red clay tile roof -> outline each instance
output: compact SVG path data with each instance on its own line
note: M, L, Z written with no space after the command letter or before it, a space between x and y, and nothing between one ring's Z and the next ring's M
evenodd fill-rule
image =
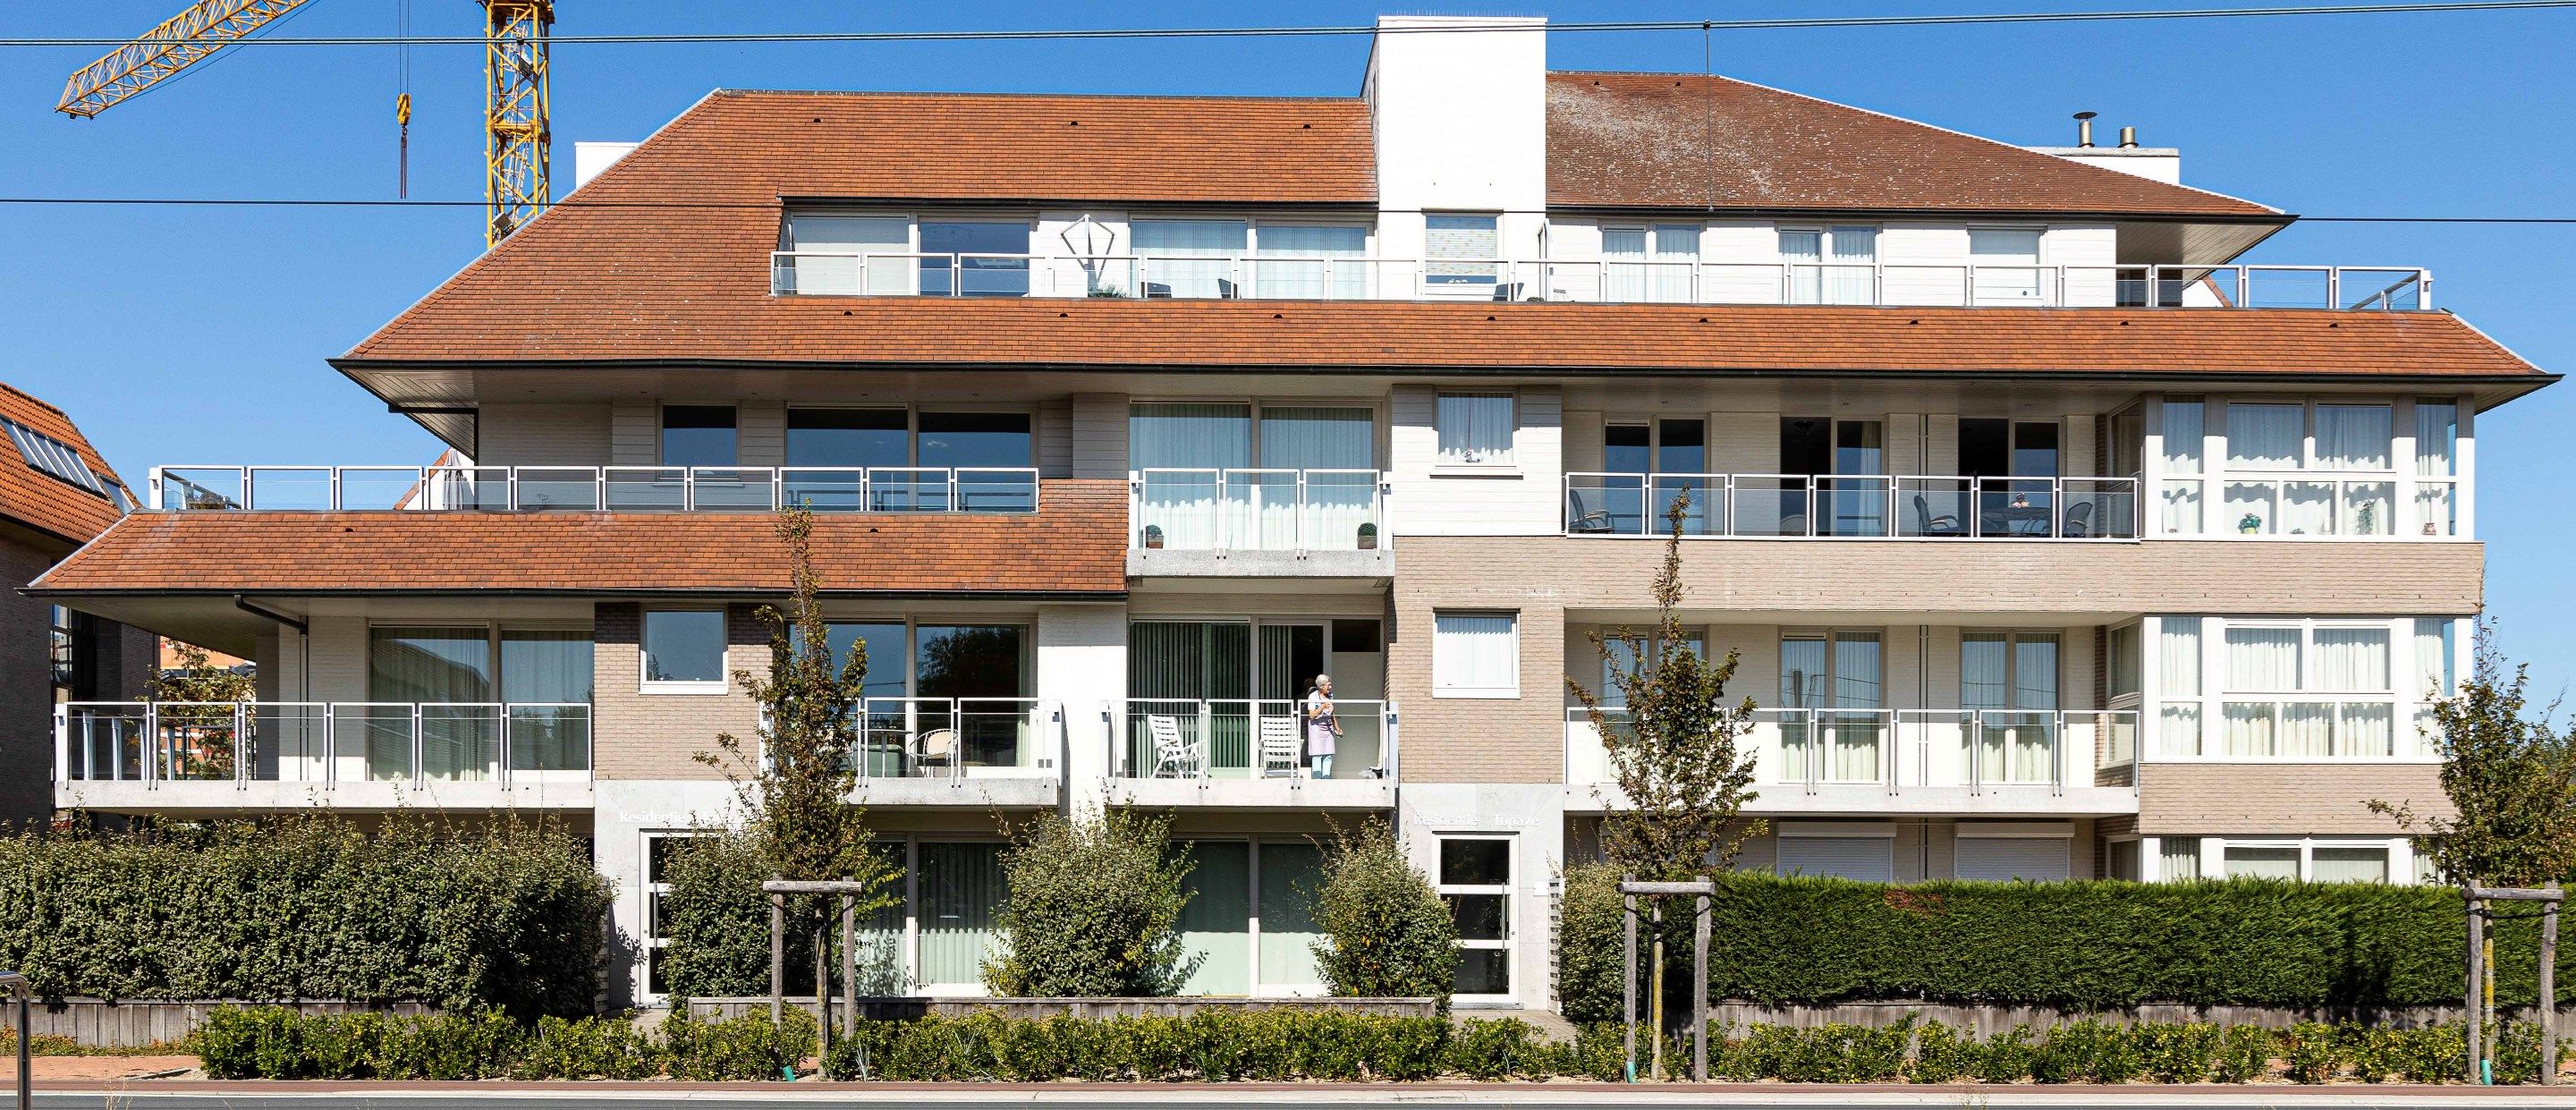
M602 594L642 591L785 592L788 562L767 514L494 514L392 512L137 512L35 582L37 589L79 594L517 591ZM815 523L811 545L825 591L1121 594L1125 588L1126 490L1115 480L1050 480L1036 515L823 515Z
M15 444L0 436L0 515L78 544L88 541L117 520L122 510L106 498L31 467ZM122 484L105 461L61 410L16 388L0 383L0 415L73 448L100 479L121 488Z
M1553 206L1786 210L1906 210L2290 218L2275 209L2219 194L2154 181L1904 119L1721 77L1666 73L1558 72L1548 78L1548 200Z
M713 365L948 366L1085 369L1200 368L1496 371L1903 372L2544 377L2537 369L2447 313L2296 310L1927 308L1179 300L868 298L717 296L639 303L593 287L502 293L449 329L392 332L341 366L363 380L372 361L488 360L529 365L559 360L669 359Z

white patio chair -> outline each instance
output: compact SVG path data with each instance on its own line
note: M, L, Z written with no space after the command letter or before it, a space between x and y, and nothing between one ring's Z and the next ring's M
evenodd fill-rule
M1151 714L1146 719L1155 761L1152 777L1164 777L1189 778L1198 777L1204 768L1197 747L1184 738L1175 715Z
M1263 716L1259 720L1260 773L1262 777L1306 777L1306 772L1301 765L1302 745L1298 732L1299 718L1291 716Z
M957 769L958 735L953 729L939 728L923 732L918 738L916 765L925 777L935 777L933 768L953 774Z

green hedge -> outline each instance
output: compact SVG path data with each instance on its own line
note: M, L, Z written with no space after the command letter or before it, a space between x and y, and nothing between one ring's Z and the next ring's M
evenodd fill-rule
M2146 1002L2218 1005L2400 1007L2458 1003L2466 937L2461 898L2447 887L2241 881L2144 884L2098 881L2055 883L1937 882L1898 887L1830 879L1731 874L1719 882L1710 959L1712 996L1775 1004L1877 999L2034 1004L2085 1010L2122 1008ZM1620 919L1614 886L1581 867L1568 877L1558 954L1565 1011L1579 1020L1615 1019L1619 1012ZM2537 922L2505 921L2498 928L2498 999L2507 1006L2531 1002L2537 987ZM2560 961L2559 996L2576 991L2576 961Z
M1568 1075L1617 1082L1624 1074L1623 1030L1614 1024L1584 1026L1572 1044L1546 1042L1529 1024L1513 1019L1467 1021L1279 1010L1247 1013L1205 1012L1186 1018L1018 1019L987 1011L964 1017L863 1023L858 1039L835 1041L824 1067L835 1078L899 1082L1197 1081L1532 1080ZM2187 1023L2122 1026L2083 1021L2036 1032L2021 1026L1984 1041L1946 1025L1908 1023L1884 1030L1853 1026L1712 1028L1711 1072L1724 1080L1823 1083L2240 1083L2258 1080L2459 1082L2464 1040L2457 1024L2404 1029L2304 1024L2284 1031ZM212 1078L329 1079L607 1079L774 1080L788 1078L816 1052L811 1014L792 1010L784 1026L759 1013L716 1023L675 1014L650 1033L621 1018L542 1019L531 1028L490 1012L401 1019L374 1015L302 1016L279 1007L213 1011L191 1042ZM2505 1027L2496 1078L2507 1083L2530 1082L2540 1061L2536 1026L2516 1021ZM1677 1079L1688 1071L1688 1045L1676 1038L1665 1043L1667 1071Z
M399 819L371 837L343 821L302 818L133 837L78 838L29 835L0 839L0 967L24 969L40 995L131 999L416 1000L451 1009L496 1008L519 1018L593 1012L610 887L593 869L582 842L557 832L511 824L462 833Z

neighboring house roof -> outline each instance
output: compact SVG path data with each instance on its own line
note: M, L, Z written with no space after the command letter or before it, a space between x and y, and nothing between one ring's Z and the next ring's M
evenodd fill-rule
M770 514L652 514L397 512L158 512L134 514L32 584L40 592L72 594L264 594L518 591L586 595L646 592L782 593L789 590L787 557ZM1046 481L1037 514L818 514L810 545L824 591L874 593L1122 594L1125 589L1126 489L1118 480Z
M1547 78L1548 199L1551 206L1762 210L2002 212L2245 218L2287 222L2291 217L2273 208L2202 190L2167 184L1905 119L1723 77L1665 73L1557 72Z
M2546 374L2447 313L2304 310L1924 308L1455 302L771 297L710 282L683 299L642 303L593 285L490 292L482 305L439 328L388 332L339 366L375 389L394 387L404 368L449 363L643 365L661 359L701 366L926 366L1061 369L1237 368L1348 371L1787 373L1997 374L2143 377L2310 375L2552 380Z
M37 468L11 436L0 436L0 516L78 544L86 542L118 520L124 508L107 497ZM0 382L0 416L72 450L94 475L115 492L124 492L123 483L62 410L16 388Z

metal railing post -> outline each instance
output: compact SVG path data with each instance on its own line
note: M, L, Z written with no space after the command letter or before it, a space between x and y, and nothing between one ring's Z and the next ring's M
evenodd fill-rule
M233 776L237 789L246 789L250 776L251 747L249 739L251 726L255 718L249 703L235 702L233 706L233 718L232 745L234 752Z
M12 971L0 971L0 987L6 988L14 998L16 1017L16 1091L18 1110L33 1110L31 1065L32 1048L31 985L24 973Z
M415 702L409 706L409 776L411 786L416 789L421 785L423 776L423 751L424 745L422 705Z
M143 735L137 739L141 758L140 777L149 789L157 784L157 749L159 732L157 717L157 702L147 701L144 706L144 724Z
M509 703L501 703L499 713L497 778L504 790L512 786L512 715Z

